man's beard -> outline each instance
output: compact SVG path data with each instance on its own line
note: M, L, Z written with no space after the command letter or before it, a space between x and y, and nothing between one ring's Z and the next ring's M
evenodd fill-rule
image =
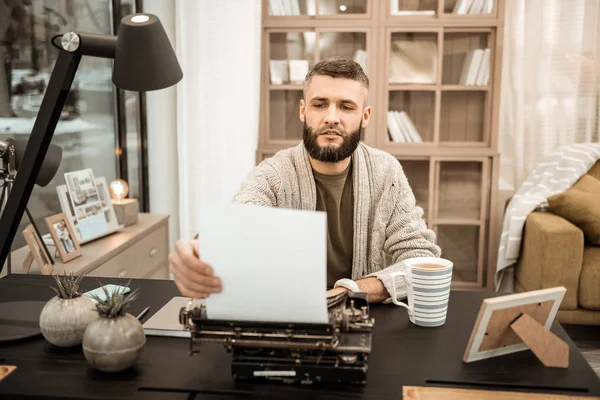
M315 134L314 130L306 125L306 121L304 122L303 137L303 143L309 154L312 158L322 162L333 163L339 162L351 156L358 146L362 135L362 119L357 129L349 134L339 134L342 139L342 144L331 144L322 146L316 141L321 134ZM323 130L332 129L333 128L327 128Z

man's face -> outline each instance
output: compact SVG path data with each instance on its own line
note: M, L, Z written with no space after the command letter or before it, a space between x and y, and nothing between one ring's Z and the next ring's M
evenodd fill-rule
M303 142L311 157L323 162L338 162L350 156L358 146L363 128L367 126L371 112L370 106L365 108L366 90L360 82L348 79L317 75L313 77L306 91L306 99L301 100L300 107L300 119L304 124Z

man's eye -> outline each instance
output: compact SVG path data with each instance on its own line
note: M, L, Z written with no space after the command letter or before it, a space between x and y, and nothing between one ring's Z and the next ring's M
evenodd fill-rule
M347 110L353 110L354 108L350 106L346 106L345 105L341 106L342 109Z
M313 104L313 107L318 108L323 108L324 106L324 104L320 103L318 104Z

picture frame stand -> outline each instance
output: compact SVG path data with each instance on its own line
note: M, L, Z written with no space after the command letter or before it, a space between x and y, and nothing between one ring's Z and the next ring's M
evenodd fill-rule
M569 364L569 345L547 329L528 314L524 313L510 325L511 328L543 364L547 367L568 368Z

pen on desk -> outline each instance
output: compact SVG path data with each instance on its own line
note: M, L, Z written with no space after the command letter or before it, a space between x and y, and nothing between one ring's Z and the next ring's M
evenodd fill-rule
M141 320L142 317L148 312L150 307L149 306L145 308L136 318L139 320Z

